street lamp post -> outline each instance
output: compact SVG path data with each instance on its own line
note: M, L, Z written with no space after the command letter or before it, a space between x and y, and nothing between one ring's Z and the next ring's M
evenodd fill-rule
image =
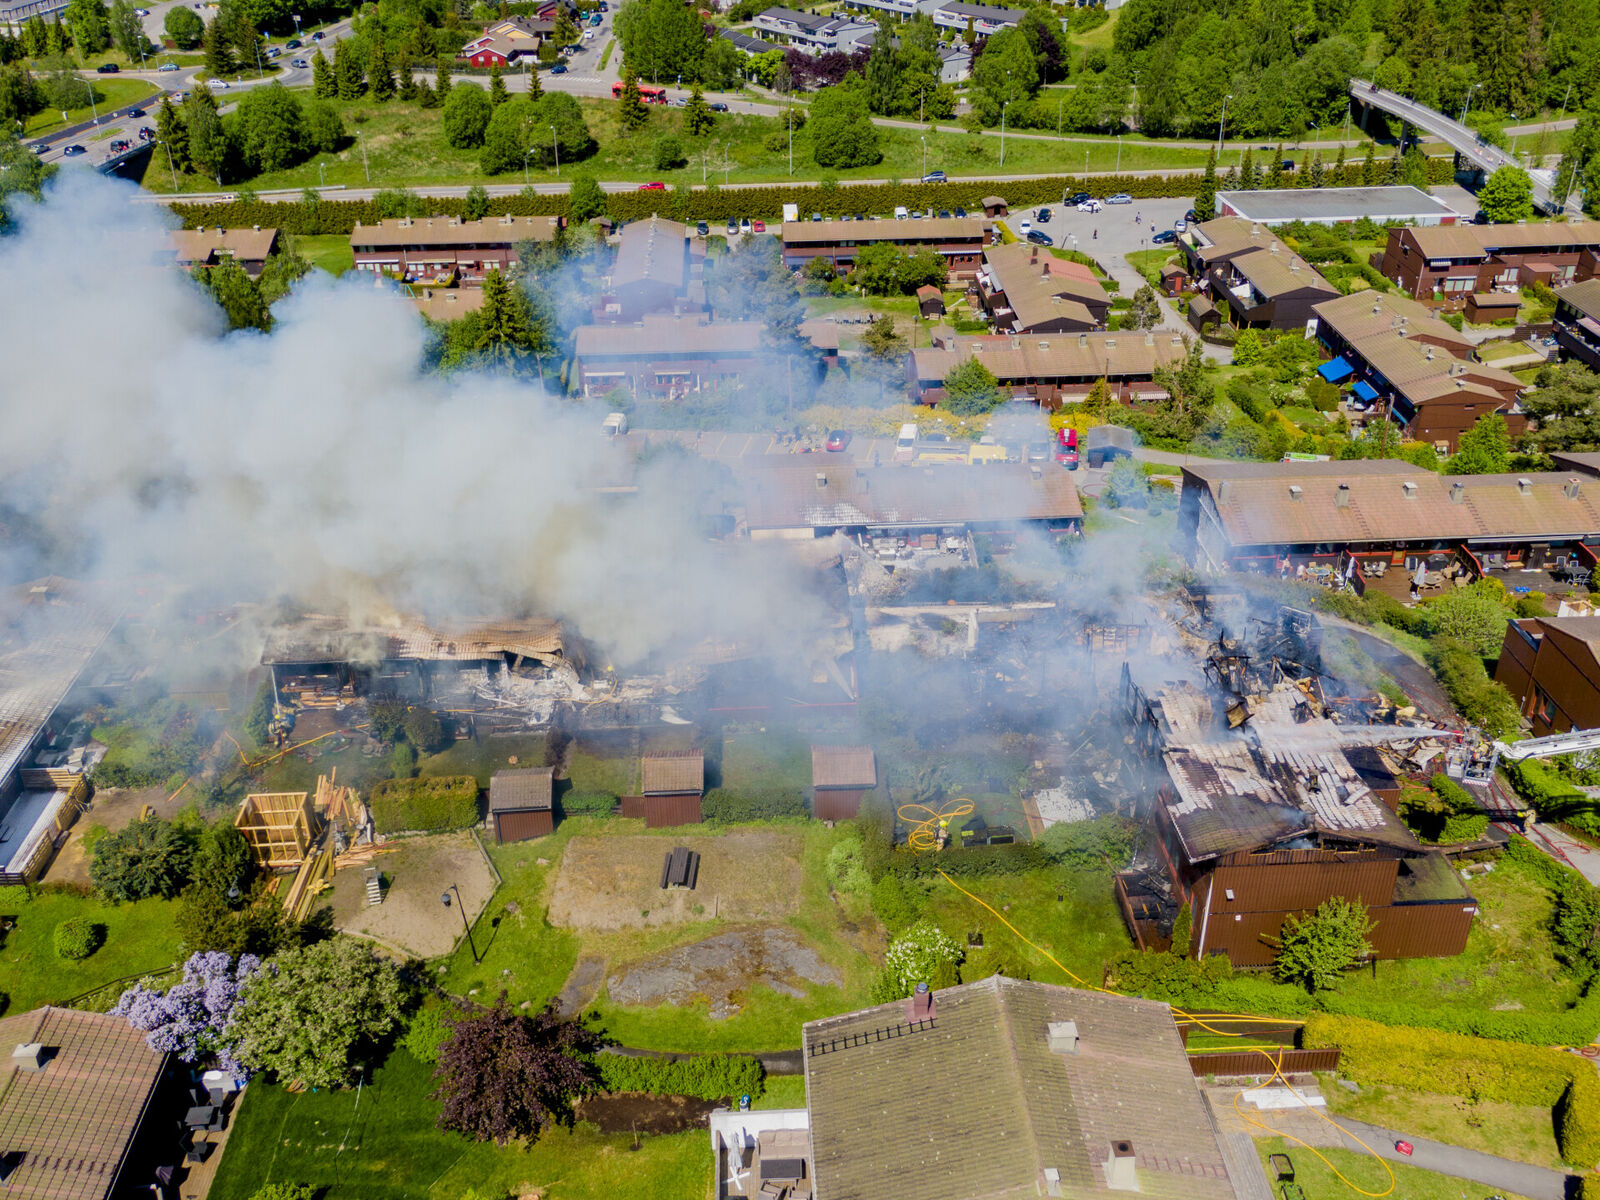
M1122 150L1122 136L1119 132L1117 136L1118 151L1117 156L1116 173L1120 176L1120 161Z
M447 890L441 893L441 902L447 908L451 906L450 892L454 892L456 897L456 905L462 918L465 933L474 958L475 965L481 965L481 957L477 951L465 910L457 885L452 883Z
M788 172L791 177L794 173L793 166L793 102L791 97L786 114L786 121L788 128Z
M174 192L178 190L178 185L176 177L175 166L169 143L163 139L162 144L166 149L169 160L169 170L171 173Z
M525 151L524 161L525 183L525 188L531 186L528 169L528 160L535 148L531 147Z
M923 134L920 139L922 150L922 176L925 180L927 174L926 163L926 138Z
M1010 101L1008 100L1002 107L1002 116L1000 136L1001 141L999 166L1003 168L1005 155L1005 139L1006 117Z
M325 170L326 164L322 162L318 162L319 172L319 188L325 188Z
M1482 86L1481 82L1470 86L1467 92L1462 111L1458 123L1463 124L1469 111L1473 93Z
M295 25L296 33L296 40L300 40L300 28L301 18L299 14L290 14Z
M262 64L260 50L260 39L259 32L253 29L255 48L255 55L257 59L258 71L258 79L264 79L264 70Z
M364 174L366 182L370 185L370 169L368 161L363 132L358 127L358 141L362 150Z
M549 127L552 134L552 141L554 157L555 172L558 179L560 178L559 149L559 144L556 133L555 127L552 123Z
M1231 94L1224 96L1219 123L1219 130L1217 142L1217 153L1220 158L1222 151L1222 147L1224 135L1227 102L1232 99Z
M724 147L724 184L727 185L730 166L730 161L729 156L731 149L731 142L727 142Z

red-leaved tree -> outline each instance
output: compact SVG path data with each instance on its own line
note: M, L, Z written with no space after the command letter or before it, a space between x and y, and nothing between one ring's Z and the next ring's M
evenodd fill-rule
M439 1084L432 1096L443 1105L437 1124L480 1141L492 1140L501 1145L518 1138L533 1140L551 1123L570 1124L573 1099L595 1089L595 1072L583 1056L598 1050L599 1038L579 1023L557 1017L553 1004L531 1017L513 1010L503 990L493 1008L476 1009L449 1020L455 1033L441 1045L435 1077Z

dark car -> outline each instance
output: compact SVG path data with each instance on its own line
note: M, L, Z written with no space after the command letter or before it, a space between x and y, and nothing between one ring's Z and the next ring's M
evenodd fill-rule
M1052 217L1051 208L1045 207L1038 210L1037 220L1041 223L1048 223Z
M1151 237L1151 241L1152 245L1159 245L1175 243L1177 234L1171 229L1159 231Z
M937 214L938 218L943 219L951 219L951 211L940 209Z
M83 155L87 153L86 149L81 145L75 144L71 144L63 148L62 152L64 157L73 157Z
M954 210L954 216L957 218L964 218L968 215L966 210L962 207L956 207Z
M126 111L126 116L130 118L140 118L147 115L146 111L142 108L134 107Z
M310 41L317 42L324 40L325 36L324 32L318 31L310 35Z
M554 75L566 74L568 70L567 66L562 63L557 63L550 68L550 73Z
M156 131L150 126L141 126L138 132L139 139L143 142L151 141L155 139L156 135Z
M1292 172L1295 168L1295 162L1291 159L1283 159L1280 163L1281 169L1287 172Z
M1196 223L1198 219L1196 211L1191 208L1184 215L1185 224L1192 224Z
M728 105L723 102L712 102L709 106L711 111L719 113L725 113L729 111Z
M829 432L825 445L826 450L830 452L842 452L849 446L852 436L849 430L836 429Z
M696 223L696 231L699 236L706 236L709 232L709 227L707 221L701 220Z
M291 39L285 43L285 49L289 50L293 50L301 48L303 44L299 39Z
M947 182L947 176L945 172L941 170L936 170L923 175L921 182L926 183L943 183Z
M125 139L114 139L109 144L110 151L114 154L124 153L131 148L131 143Z
M1069 207L1074 207L1092 198L1089 192L1080 191L1069 196L1063 200L1063 205Z
M103 63L96 67L96 72L102 74L107 74L118 73L120 69L116 63Z
M1030 463L1042 463L1050 461L1052 454L1052 448L1050 443L1045 441L1037 441L1028 443L1025 449L1026 461Z
M810 219L813 222L820 222L824 219L820 212L812 212Z
M1049 235L1037 229L1033 229L1028 232L1026 236L1027 241L1036 244L1046 246L1053 246L1053 242Z

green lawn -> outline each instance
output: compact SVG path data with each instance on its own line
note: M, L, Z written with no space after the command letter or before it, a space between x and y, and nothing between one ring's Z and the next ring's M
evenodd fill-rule
M587 1125L550 1131L530 1148L476 1143L434 1127L439 1106L430 1099L432 1070L404 1051L396 1051L359 1092L354 1089L293 1094L259 1079L244 1094L210 1193L211 1200L247 1200L266 1182L310 1184L322 1200L457 1200L470 1189L495 1199L541 1189L548 1200L610 1200L619 1195L705 1197L711 1184L711 1153L704 1130L641 1138L635 1151L631 1135L603 1136Z
M48 109L34 114L27 119L21 137L36 138L91 120L97 111L101 113L133 103L152 95L158 90L153 84L140 80L97 76L91 81L95 94L95 104L67 111L64 120L61 109Z
M804 789L811 783L810 740L787 727L728 726L724 736L722 767L722 786L736 789L779 788Z
M722 115L710 135L696 139L684 135L682 110L654 109L644 130L628 134L620 128L616 105L608 100L582 99L589 127L601 148L580 166L606 180L656 180L694 186L723 180L722 165L726 155L728 182L781 182L790 178L787 150L767 150L763 139L778 128L778 118L735 113ZM229 180L229 187L248 182L255 189L299 188L322 183L319 165L326 166L326 185L368 186L389 187L482 182L477 151L451 148L442 136L439 110L423 110L413 103L360 101L339 104L351 142L343 150L247 181ZM929 169L942 164L952 175L982 178L1000 171L1000 139L957 132L927 133ZM882 163L832 173L839 178L915 178L922 172L922 135L912 129L882 128ZM1077 143L1064 156L1060 142L1013 137L1005 139L1005 173L1050 173L1079 170ZM1205 152L1140 142L1125 144L1121 160L1124 169L1197 169L1204 164ZM664 172L653 165L654 140L667 131L682 137L689 165ZM815 179L820 171L811 158L809 136L803 130L795 137L794 179ZM1110 171L1118 160L1115 140L1088 144L1091 170ZM214 180L190 173L179 177L180 191L214 191ZM153 191L170 191L170 178L149 170L143 184ZM534 169L527 176L533 182L555 181L555 171ZM523 173L515 171L493 178L493 182L519 184ZM563 179L570 179L578 164L563 163ZM364 168L357 130L367 149Z
M353 255L348 235L338 234L321 235L292 235L289 240L291 249L309 261L314 266L336 276L341 275L353 268Z
M77 995L124 977L164 969L178 960L180 949L174 922L176 902L159 899L116 905L55 890L37 892L32 901L18 902L12 899L21 889L3 889L7 899L0 900L0 916L14 918L17 927L0 936L0 1009L15 1013L49 1003L59 1004ZM57 956L51 941L56 924L73 917L84 917L106 928L105 943L87 959L75 963Z
M1506 1158L1556 1170L1565 1170L1557 1146L1551 1109L1546 1107L1493 1102L1380 1086L1363 1086L1358 1094L1331 1083L1330 1077L1320 1076L1331 1113Z
M769 1076L765 1078L763 1094L752 1101L752 1109L763 1109L806 1108L806 1096L805 1079L803 1075Z
M1386 1164L1365 1152L1319 1147L1315 1155L1310 1149L1275 1137L1260 1138L1254 1143L1269 1180L1276 1178L1267 1163L1268 1155L1287 1152L1293 1164L1295 1180L1308 1200L1351 1200L1359 1194L1350 1188L1352 1184L1370 1194L1385 1194L1393 1179L1393 1191L1387 1194L1398 1200L1460 1200L1487 1192L1485 1185L1403 1164ZM1503 1200L1526 1200L1512 1192L1499 1192ZM1265 1124L1272 1124L1271 1112L1253 1117ZM1339 1178L1340 1173L1349 1181L1348 1185Z
M1125 257L1126 261L1142 274L1153 287L1160 287L1160 270L1169 261L1182 255L1175 248L1163 247L1156 249L1130 252Z

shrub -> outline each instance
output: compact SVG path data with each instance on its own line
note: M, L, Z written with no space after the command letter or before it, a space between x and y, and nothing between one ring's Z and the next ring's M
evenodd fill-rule
M911 924L920 915L920 909L913 901L899 877L891 873L885 875L872 887L871 896L872 907L879 919L891 932L895 932Z
M104 926L83 917L74 917L63 921L56 925L52 935L53 946L58 956L73 961L78 961L88 958L104 943L106 931Z
M978 877L990 875L1024 874L1050 865L1050 859L1040 847L1030 843L1017 843L1008 845L982 846L949 849L918 854L906 852L895 853L890 860L889 870L904 880L936 878L941 870L953 877Z
M863 847L860 837L846 837L829 850L826 860L826 872L831 887L837 892L846 894L865 892L871 885L862 861Z
M882 969L873 987L873 1001L883 1003L909 996L919 983L927 983L935 989L955 983L954 973L963 956L962 948L929 918L923 918L895 939L888 948Z
M682 1095L708 1100L730 1099L744 1095L759 1096L765 1072L758 1059L742 1055L706 1054L684 1059L672 1059L601 1053L596 1059L602 1087L607 1091L643 1093L657 1095Z
M430 1003L419 1008L412 1017L405 1033L399 1041L399 1045L420 1061L429 1064L435 1064L438 1060L440 1047L453 1034L453 1026L447 1021L445 1010L441 1005Z
M1471 722L1479 726L1487 736L1499 738L1520 728L1520 714L1515 700L1504 686L1490 679L1479 656L1471 649L1450 638L1438 638L1430 647L1427 655L1428 661L1455 706Z
M560 798L560 808L565 815L572 816L582 815L603 816L610 815L615 807L618 798L608 793L598 792L574 792L568 793Z
M421 831L429 832L466 828L478 823L478 784L472 776L442 776L428 778L387 780L376 785L371 795L371 806L375 825L382 833Z
M702 801L702 817L707 823L725 824L764 820L806 818L807 812L803 796L797 789L774 788L742 789L717 788L707 792Z
M251 1200L314 1200L318 1192L312 1186L304 1184L276 1183L268 1183L252 1194Z
M663 134L656 139L653 148L653 166L658 170L672 170L686 163L682 142L673 134Z

